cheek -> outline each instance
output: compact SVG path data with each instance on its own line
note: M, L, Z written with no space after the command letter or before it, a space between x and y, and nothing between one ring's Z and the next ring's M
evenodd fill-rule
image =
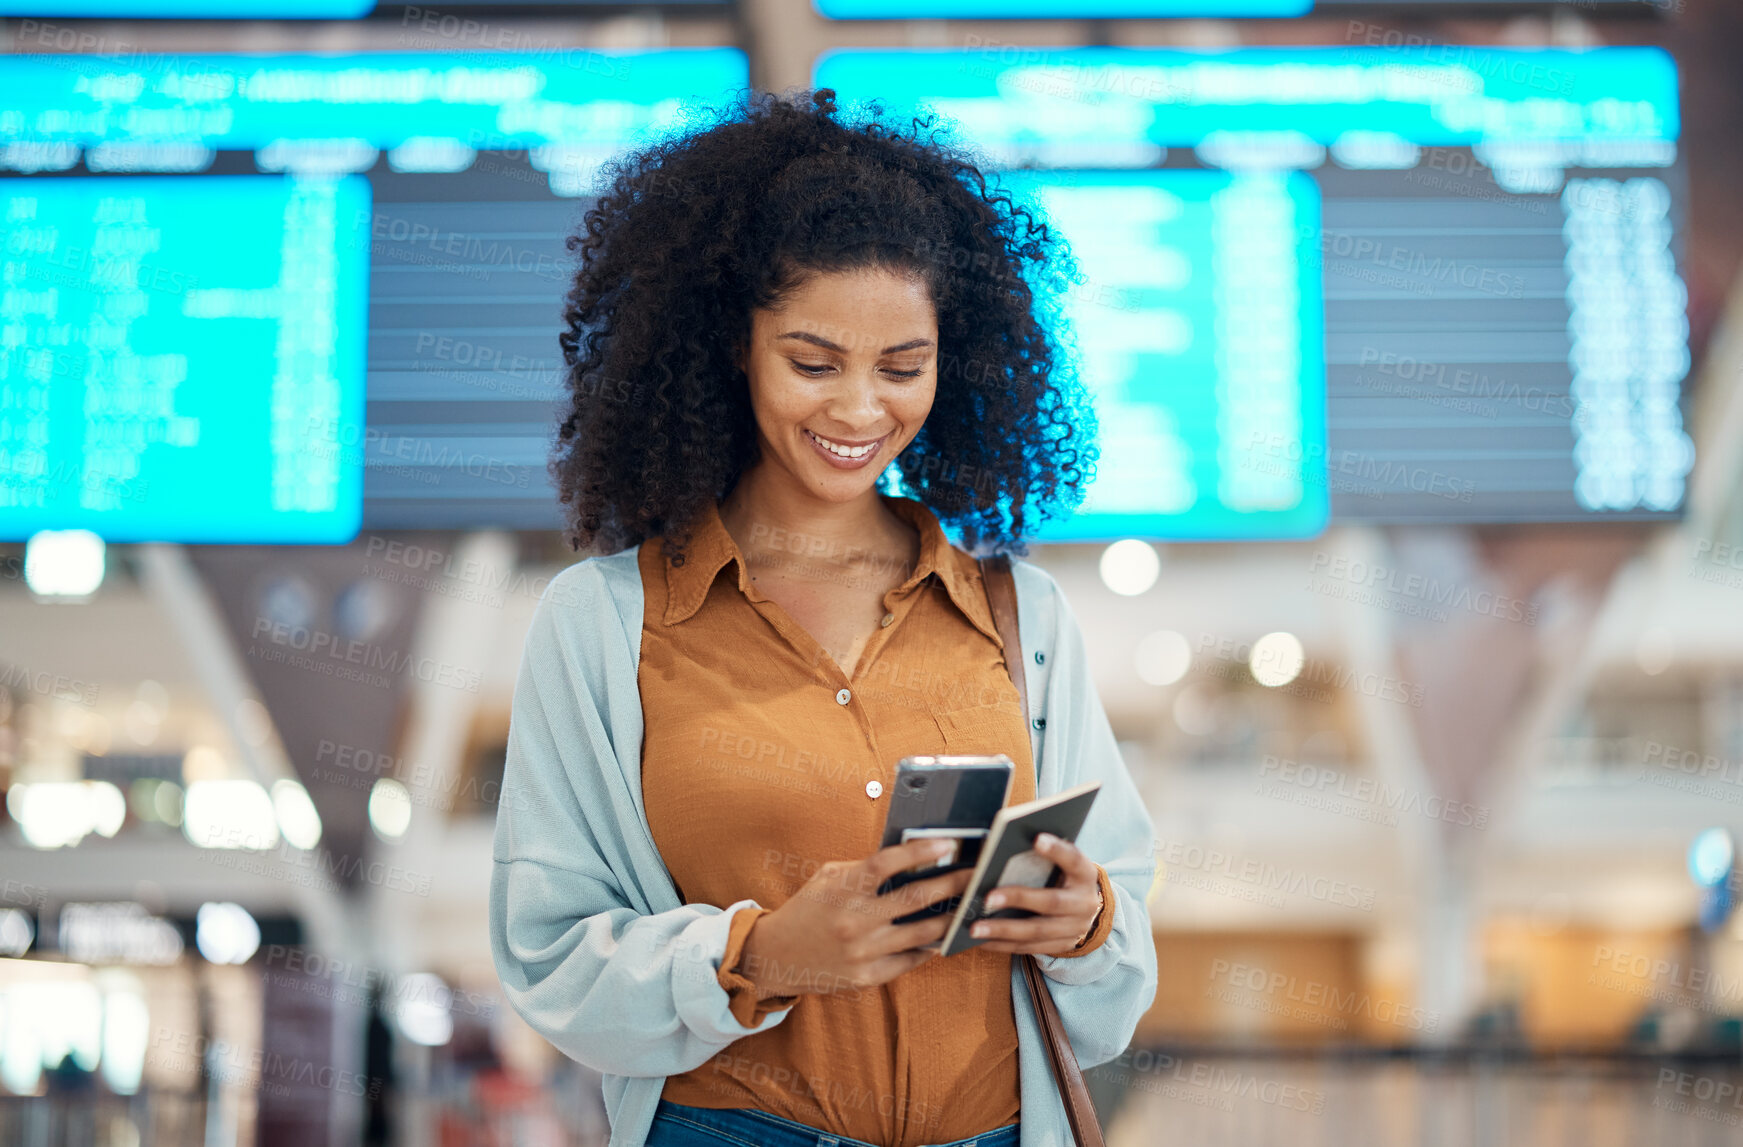
M770 368L753 380L749 390L756 420L766 434L774 437L810 415L814 404L800 387L793 385Z
M917 433L928 416L935 399L935 387L927 387L923 392L904 393L890 402L889 407L910 435Z

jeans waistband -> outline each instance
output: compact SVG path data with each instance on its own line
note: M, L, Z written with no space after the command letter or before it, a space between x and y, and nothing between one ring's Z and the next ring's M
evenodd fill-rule
M879 1147L850 1137L837 1135L759 1109L745 1108L703 1108L679 1104L661 1098L656 1107L656 1120L665 1118L682 1123L720 1131L757 1143L762 1147ZM1019 1125L1015 1123L977 1135L927 1147L1019 1147Z

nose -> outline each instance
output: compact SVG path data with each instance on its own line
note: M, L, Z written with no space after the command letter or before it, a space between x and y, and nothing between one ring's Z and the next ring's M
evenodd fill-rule
M845 427L853 427L855 432L872 429L883 422L885 411L872 370L845 372L841 385L835 389L827 413Z

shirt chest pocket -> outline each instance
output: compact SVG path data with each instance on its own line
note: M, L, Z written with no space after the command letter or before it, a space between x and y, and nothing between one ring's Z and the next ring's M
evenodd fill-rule
M1025 756L1023 741L1027 736L1027 727L1013 698L983 705L979 704L931 711L945 752L952 755L1003 753L1020 763Z

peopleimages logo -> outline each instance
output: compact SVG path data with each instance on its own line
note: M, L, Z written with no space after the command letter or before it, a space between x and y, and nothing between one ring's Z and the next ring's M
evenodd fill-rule
M481 670L453 666L433 659L303 626L295 626L258 616L249 637L253 640L266 642L279 649L258 650L251 644L249 652L268 661L276 659L268 654L283 654L287 649L306 656L288 659L289 664L346 679L360 679L377 686L402 675L426 682L477 693L481 680Z
M1321 800L1327 796L1343 798L1357 805L1366 805L1389 814L1378 820L1395 825L1397 812L1419 813L1427 818L1479 829L1487 828L1490 817L1489 808L1409 789L1393 787L1372 777L1357 777L1333 768L1303 763L1266 754L1259 773L1273 782L1260 781L1260 794L1287 799L1292 790L1308 792Z
M1520 299L1524 297L1525 277L1494 268L1439 255L1431 257L1422 251L1396 244L1385 244L1368 236L1328 230L1320 235L1320 253L1351 262L1358 262L1399 272L1407 280L1414 278L1424 294L1433 292L1429 281L1505 298Z
M1214 985L1218 980L1231 989L1243 990L1259 997L1277 997L1308 1009L1322 1010L1341 1021L1337 1026L1346 1026L1348 1016L1365 1016L1377 1022L1431 1033L1438 1028L1439 1015L1416 1007L1409 1007L1364 991L1340 989L1335 985L1219 958L1214 960L1210 978L1214 983L1205 993L1232 1003L1243 1002L1219 992ZM1283 1007L1281 1000L1273 1006Z
M500 606L506 594L565 605L586 604L572 587L553 587L552 582L560 573L531 573L516 563L498 565L479 560L458 547L451 550L405 542L373 535L365 545L365 574L384 580L450 596L469 596L444 587L445 582L479 591L468 598Z
M1522 409L1570 419L1576 418L1577 412L1571 395L1534 386L1524 387L1504 379L1493 379L1486 373L1462 366L1450 366L1444 361L1421 360L1366 345L1358 358L1358 366L1374 368L1377 373L1393 376L1403 381L1447 390L1459 396L1517 406Z
M1743 761L1734 761L1711 754L1688 750L1654 741L1645 743L1644 765L1705 777L1713 777L1731 784L1743 784Z
M70 701L90 707L96 703L99 693L99 685L78 679L12 664L0 662L0 686L21 692L29 692Z
M1331 490L1376 497L1412 492L1467 503L1474 500L1475 480L1398 461L1383 461L1374 455L1348 449L1331 451L1322 443L1304 443L1300 439L1280 433L1255 430L1248 436L1241 468L1274 474L1287 474ZM1285 460L1291 465L1287 471L1279 468ZM1323 458L1324 473L1318 468Z
M1165 872L1167 882L1238 896L1244 890L1234 886L1244 885L1273 894L1274 900L1265 901L1281 908L1283 893L1303 895L1315 900L1370 911L1378 895L1376 889L1288 867L1281 867L1254 857L1243 857L1193 843L1158 839L1152 847Z
M309 419L308 434L319 440L307 445L306 450L322 458L338 457L349 464L360 461L366 469L400 472L390 468L402 463L425 472L438 471L458 473L481 480L522 489L529 488L532 474L531 468L475 451L467 451L446 440L439 445L434 440L408 435L383 434L379 429L341 422L337 419L314 416Z
M1540 608L1535 603L1462 582L1446 582L1428 575L1407 572L1381 564L1367 562L1322 550L1315 553L1310 564L1310 576L1344 583L1361 589L1382 592L1404 599L1419 601L1430 606L1458 609L1503 620L1536 625Z
M1185 1061L1167 1053L1129 1047L1106 1066L1110 1073L1117 1068L1126 1069L1124 1073L1115 1073L1115 1082L1167 1094L1171 1098L1191 1099L1190 1092L1199 1089L1220 1099L1232 1096L1317 1115L1323 1113L1325 1100L1323 1092L1266 1079L1207 1061ZM1178 1090L1153 1086L1165 1081L1186 1085ZM1216 1105L1222 1110L1232 1110L1232 1105L1224 1103Z
M1307 658L1302 661L1294 678L1277 688L1284 692L1322 703L1332 700L1319 685L1420 708L1426 692L1423 686L1390 675L1364 671L1314 658ZM1227 679L1239 679L1247 673L1253 647L1251 643L1201 633L1198 645L1199 660L1205 663L1205 672ZM1212 653L1216 660L1206 662L1206 657Z
M1639 985L1657 988L1663 985L1681 992L1707 996L1711 1000L1743 1000L1743 978L1697 965L1685 966L1681 961L1600 945L1595 948L1591 967Z

